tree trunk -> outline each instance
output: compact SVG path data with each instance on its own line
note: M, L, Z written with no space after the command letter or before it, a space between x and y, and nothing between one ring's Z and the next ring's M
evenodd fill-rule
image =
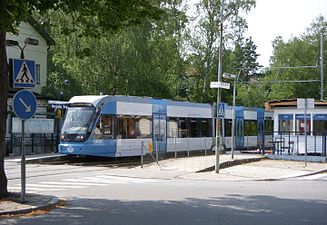
M5 139L6 129L7 107L8 85L8 65L7 60L5 40L6 36L6 32L0 31L0 198L4 197L8 195L7 184L7 178L5 173L4 164L4 160L6 148Z

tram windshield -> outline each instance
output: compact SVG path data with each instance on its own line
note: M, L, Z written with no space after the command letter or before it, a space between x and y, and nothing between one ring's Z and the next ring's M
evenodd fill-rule
M61 131L60 139L63 141L85 141L90 133L94 122L95 120L95 111L96 111L94 107L69 107L66 112L66 114L64 122Z

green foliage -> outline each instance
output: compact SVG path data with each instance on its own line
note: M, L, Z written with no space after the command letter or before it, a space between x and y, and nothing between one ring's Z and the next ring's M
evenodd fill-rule
M322 17L318 17L311 25L304 34L299 37L295 37L287 42L283 41L281 37L277 37L273 43L274 53L271 66L272 70L266 75L273 81L282 83L271 83L271 92L269 95L269 99L279 100L281 99L296 98L311 98L320 99L320 36L321 32L325 32L327 28L327 21ZM298 81L311 81L316 80L316 82L312 82L298 83ZM317 66L314 68L307 68L307 66ZM295 67L293 68L282 68L284 67Z
M220 22L220 7L221 1L217 0L201 0L197 6L197 14L194 19L195 28L193 32L191 33L192 37L189 44L191 53L187 60L189 68L190 74L188 74L190 82L190 97L193 101L208 102L215 102L216 90L210 89L209 86L211 81L217 81L218 53L218 42ZM241 43L243 40L243 34L247 27L245 19L241 15L248 12L251 8L255 6L255 1L250 0L246 1L238 0L228 1L224 8L224 40L223 71L232 73L243 64L247 66L248 57L254 57L256 60L256 54L251 55L249 50L256 51L250 48L250 47L254 46L252 40ZM224 95L222 100L226 100ZM235 46L235 55L233 50ZM239 41L238 45L234 44ZM247 55L243 53L250 53ZM247 47L250 49L245 49Z
M169 98L178 97L180 86L180 76L183 75L183 61L180 55L181 30L186 19L185 14L175 9L179 5L178 1L171 5L168 4L160 10L166 12L162 15L167 19L153 22L144 21L137 26L121 29L115 33L109 32L103 32L101 36L88 36L83 35L84 28L77 26L74 22L74 15L58 11L52 11L48 13L49 23L46 24L51 32L57 43L57 45L51 49L52 64L48 78L48 87L43 90L43 94L54 97L61 91L66 88L64 92L64 100L74 95L87 94L98 94L101 92L105 94L135 95L142 96L151 96L161 98ZM66 79L70 80L70 88L65 87L62 81ZM70 31L65 35L61 35L68 30Z

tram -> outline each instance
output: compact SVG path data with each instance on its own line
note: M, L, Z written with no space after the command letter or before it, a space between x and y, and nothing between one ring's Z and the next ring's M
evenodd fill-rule
M102 96L76 96L71 98L68 104L60 136L59 152L62 154L96 156L115 157L138 156L146 153L142 149L150 143L160 153L206 150L212 149L214 142L214 118L215 112L211 104L184 102L146 97L100 95ZM235 107L235 122L236 134L235 143L237 149L262 147L269 141L270 135L266 135L267 131L265 128L272 128L272 113L266 112L262 109L241 107ZM231 147L231 136L232 106L227 106L222 128L223 140L227 149Z

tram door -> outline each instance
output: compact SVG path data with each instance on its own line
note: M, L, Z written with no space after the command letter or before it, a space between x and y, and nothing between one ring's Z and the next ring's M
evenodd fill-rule
M158 152L162 153L166 152L167 141L166 134L166 114L158 113L153 113L153 147L155 152L158 147Z
M236 107L235 110L235 131L236 129L235 136L235 146L238 147L243 147L244 145L244 111L243 107Z
M258 134L257 139L257 144L260 148L260 146L264 146L265 136L264 129L265 131L264 126L264 109L257 109L257 136Z

